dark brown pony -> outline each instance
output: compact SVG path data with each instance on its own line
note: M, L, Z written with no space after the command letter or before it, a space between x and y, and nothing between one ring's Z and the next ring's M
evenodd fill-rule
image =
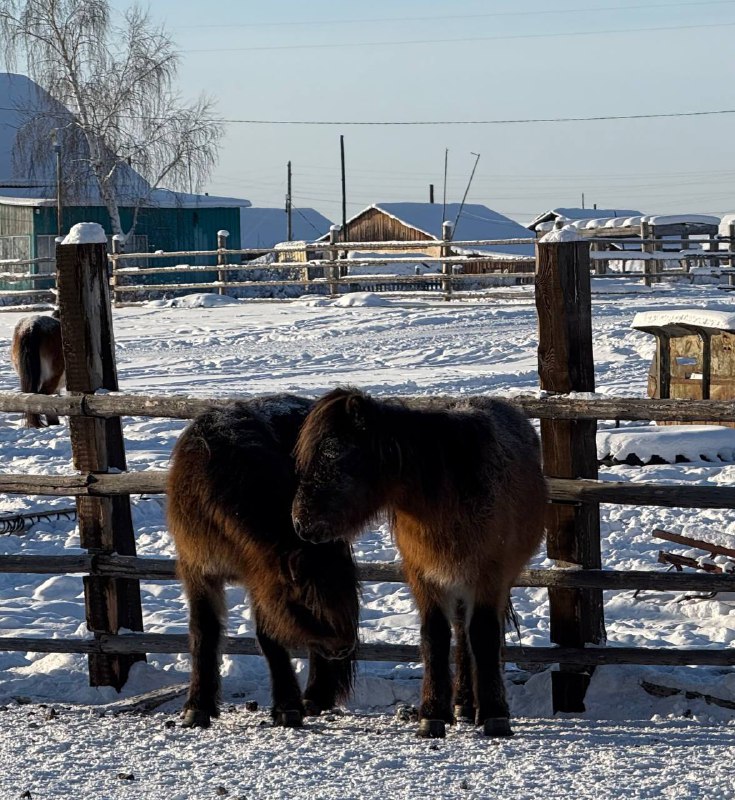
M541 470L539 440L527 419L509 404L483 397L425 400L376 400L357 390L339 388L318 401L302 426L296 449L298 486L292 512L296 531L306 541L319 542L356 537L366 523L383 510L391 514L395 538L420 615L424 676L418 735L428 737L443 737L446 723L454 722L449 657L452 625L456 635L455 712L471 719L490 736L512 735L501 667L501 650L506 609L514 580L543 539L546 486Z
M226 614L224 586L230 581L243 584L249 593L258 642L270 669L272 689L272 716L275 725L301 726L304 714L318 714L346 697L352 687L359 609L358 580L350 546L342 540L324 546L307 543L297 537L290 519L295 488L293 452L298 430L313 402L293 396L277 395L235 404L231 409L205 411L188 426L174 447L168 486L168 524L178 552L179 572L189 603L189 624L192 673L183 726L207 727L218 714L219 678L219 651ZM309 676L303 698L286 648L309 649Z
M62 346L61 327L58 317L58 310L51 315L38 315L22 318L17 324L14 330L11 351L11 360L20 380L20 387L22 392L50 395L57 393L65 386L65 366ZM38 428L43 426L40 414L28 412L25 417L27 427ZM46 417L46 425L59 425L59 417L49 413Z

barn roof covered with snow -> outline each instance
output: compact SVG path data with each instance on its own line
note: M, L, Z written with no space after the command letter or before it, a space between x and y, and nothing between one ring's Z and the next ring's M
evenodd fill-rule
M536 230L539 224L549 222L553 223L560 219L563 222L571 222L579 220L585 220L596 218L637 217L643 216L640 211L627 209L604 209L564 208L558 208L546 211L538 215L524 227L531 230Z
M390 202L374 204L364 209L347 221L348 227L366 215L378 212L394 219L429 239L442 240L442 222L447 220L453 223L457 220L453 235L455 241L529 238L528 232L523 226L511 219L483 205L477 204L466 204L460 209L460 203L439 204L412 202ZM472 249L487 252L520 255L534 255L533 243L519 245L496 245Z
M241 209L240 220L241 246L245 248L272 248L287 239L287 218L285 210L280 208L249 207ZM316 210L309 208L294 208L292 212L292 236L293 240L313 241L328 232L332 222Z
M64 128L75 119L73 114L27 76L10 73L0 73L0 202L6 205L23 205L48 206L56 204L56 168L51 141L51 132L54 127ZM145 206L171 208L243 207L252 205L249 200L173 191L163 188L151 190L147 181L131 167L121 164L117 171L120 177L118 195L121 206L135 205L141 196L146 196ZM48 157L40 161L20 152L18 145L18 133L33 119L48 128L49 143ZM87 174L79 175L73 201L68 205L87 206L101 206L102 201L93 176L89 170Z

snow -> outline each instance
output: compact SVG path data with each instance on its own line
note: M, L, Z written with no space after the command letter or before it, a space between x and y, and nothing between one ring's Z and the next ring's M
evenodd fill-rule
M237 305L241 302L238 299L227 296L210 293L196 293L181 297L165 300L154 300L145 302L143 305L154 308L211 308L223 306Z
M100 243L107 244L107 237L103 228L99 223L85 222L74 224L61 243L66 245L77 244L75 245Z
M712 309L686 308L676 308L671 310L640 312L635 315L632 322L632 327L639 329L646 328L659 328L670 325L689 325L697 327L731 331L735 331L735 312Z
M0 652L0 798L78 798L196 800L217 797L220 786L232 797L283 798L461 797L466 798L650 798L721 800L735 796L735 714L702 698L702 694L735 703L735 672L732 668L613 666L596 670L581 715L551 715L550 670L533 674L518 665L507 665L506 678L516 736L509 741L486 741L470 726L458 724L439 743L415 739L415 724L394 719L396 704L417 702L422 668L414 664L360 663L355 695L343 713L310 720L302 730L272 729L267 721L268 677L261 657L223 656L223 715L208 731L188 731L176 726L181 698L144 717L119 713L119 701L150 690L187 683L190 663L186 654L149 654L148 663L137 664L123 693L88 687L86 656ZM421 296L363 294L286 303L195 301L114 309L113 316L121 391L219 397L288 391L314 396L338 385L355 384L377 395L537 392L537 324L532 287L518 287L511 300L506 289L481 301L446 302ZM644 397L654 338L630 327L638 312L727 307L715 287L676 284L652 287L643 293L594 296L592 317L598 395ZM605 592L605 614L609 646L734 648L735 601L730 594L685 602L674 592ZM735 512L731 509L683 509L602 505L600 514L604 568L658 570L655 527L735 547ZM87 637L81 576L0 574L0 636ZM6 415L0 434L5 473L73 474L68 426L31 430L20 427L20 415ZM361 633L363 640L416 644L419 623L408 588L403 584L367 583L363 590ZM691 463L601 467L602 480L732 486L735 464L716 459ZM131 469L164 469L184 421L124 418L126 454ZM36 523L20 535L0 535L0 552L10 555L58 555L82 552L75 522L62 519ZM145 630L150 633L186 633L188 612L178 582L142 582ZM165 529L162 497L131 497L138 555L171 558L174 550ZM544 589L517 589L513 594L524 646L549 645L548 595ZM392 561L398 557L385 522L378 520L354 545L359 561ZM228 589L229 635L254 635L252 617L240 588ZM69 505L68 499L0 495L0 514ZM663 426L646 434L649 442L671 436L670 450L696 453L704 439L696 429L667 434ZM14 325L25 313L0 313L0 348L7 352ZM0 360L0 391L18 389L8 358ZM672 696L656 697L643 690L642 681L672 689ZM531 567L551 567L544 553L537 554ZM716 449L729 433L717 434L705 450ZM262 705L256 713L243 710L249 698ZM617 436L632 436L633 425L624 425Z
M655 456L669 463L675 463L678 457L688 461L735 462L735 429L716 425L694 425L636 426L599 431L597 437L597 451L599 460L609 457L622 461L633 454L645 463Z
M575 231L573 227L569 225L566 225L560 228L555 228L544 235L539 241L545 243L568 242L578 241L583 238Z
M539 224L551 223L551 227L558 218L565 222L570 222L576 220L588 220L593 217L616 218L637 217L641 217L641 212L636 210L624 209L611 209L558 208L541 213L524 227L537 231Z

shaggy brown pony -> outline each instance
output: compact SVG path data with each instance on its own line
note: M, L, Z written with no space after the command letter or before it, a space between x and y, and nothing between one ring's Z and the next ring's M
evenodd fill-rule
M174 447L168 486L168 524L178 552L179 572L189 602L192 675L184 713L184 727L207 727L217 714L220 683L218 655L226 613L224 589L227 582L242 583L249 593L258 642L270 668L274 725L301 726L304 714L318 714L346 697L352 687L359 609L358 580L350 546L343 540L315 546L296 537L290 517L295 488L293 449L300 426L313 402L298 397L279 395L238 403L226 410L209 410L191 422ZM308 648L310 661L308 681L303 698L286 648Z
M546 487L541 468L539 441L529 421L509 404L483 397L424 400L376 400L356 389L336 389L317 402L302 427L296 449L298 486L293 506L293 521L297 532L305 541L324 542L340 538L353 538L382 510L391 515L395 537L420 616L424 676L418 736L443 737L446 723L454 722L449 657L452 625L456 638L455 713L472 719L488 736L512 736L501 668L501 650L506 610L513 581L543 540Z
M20 387L22 392L50 395L57 393L65 386L65 367L62 346L61 327L58 317L58 310L51 315L38 315L22 318L15 326L11 349L11 360L20 380ZM43 426L41 414L26 412L25 419L27 427L38 428ZM46 425L59 425L59 417L49 413L46 417Z

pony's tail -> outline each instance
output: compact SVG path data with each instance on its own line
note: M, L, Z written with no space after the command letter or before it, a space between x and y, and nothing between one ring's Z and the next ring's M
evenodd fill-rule
M31 329L26 331L20 336L17 361L20 380L20 387L22 392L31 393L39 393L41 381L41 364L36 331ZM38 428L42 427L41 415L37 413L25 412L26 427Z

